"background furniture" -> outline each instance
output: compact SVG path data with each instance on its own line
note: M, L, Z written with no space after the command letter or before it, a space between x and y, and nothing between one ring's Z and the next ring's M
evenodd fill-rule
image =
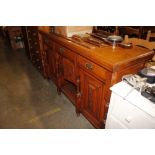
M155 42L149 42L148 40L136 38L128 38L128 40L127 38L128 42L133 43L131 44L139 46L150 49L151 50L155 49Z
M3 27L3 37L6 38L11 46L12 49L15 50L19 49L20 48L24 48L23 37L22 30L21 26L5 26L7 27Z
M151 41L151 42L147 40L143 39L135 38L128 38L128 36L125 37L125 42L129 42L133 44L135 46L139 46L144 48L148 48L150 50L155 50L155 41ZM152 59L153 60L151 60L147 62L146 62L145 66L148 67L150 67L155 65L155 54Z
M155 33L155 26L97 26L95 27L94 28L94 32L100 31L108 35L116 34L121 36L124 37L126 35L130 36L128 37L131 38L137 38L146 39L148 34L148 31L151 31L150 35L151 33ZM150 38L150 36L149 34L150 41L154 41L155 39L155 37Z
M120 26L119 29L119 36L120 34L123 38L126 34L127 35L130 37L142 38L140 37L142 37L142 33L143 29L142 31L143 27L141 26Z
M151 40L155 39L155 32L151 32L151 30L148 30L148 32L146 38L147 41L151 41Z
M45 77L46 77L46 73L44 69L45 68L44 65L43 58L44 54L42 54L41 46L40 41L39 35L38 32L38 27L36 26L26 26L28 27L24 27L23 26L22 31L24 35L25 50L26 50L28 57L31 61L33 64L41 74Z
M118 36L119 32L118 26L98 26L94 27L94 28L93 32L97 33L98 32L102 33L106 35L110 35L117 34Z

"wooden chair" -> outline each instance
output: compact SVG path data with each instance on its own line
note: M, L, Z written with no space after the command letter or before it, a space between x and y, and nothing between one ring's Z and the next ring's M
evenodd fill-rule
M155 48L155 42L152 42L148 41L148 37L145 41L145 39L133 38L128 38L128 35L125 35L124 42L129 42L133 44L133 45L140 46L146 48L148 48L150 50L154 50ZM146 61L145 67L148 67L155 66L155 54L152 59L153 60L151 60L147 62Z
M150 38L155 38L155 32L151 32L151 31L150 29L147 33L146 40L149 41L152 39Z
M129 42L133 44L134 45L141 46L145 48L148 48L150 50L155 50L155 41L151 41L150 42L151 38L155 38L155 33L151 33L151 31L150 29L147 33L146 39L141 39L140 37L138 38L129 38L128 35L125 35L124 38L124 42ZM153 60L149 60L151 61L146 62L145 66L148 67L155 66L155 54L152 59ZM139 31L133 31L133 29L127 28L129 30L127 34L128 34L130 33L130 29L132 33L134 32L136 34L140 34L138 33L143 31L140 31L140 28Z
M124 40L124 42L129 42L133 44L133 45L137 45L147 48L151 50L155 49L155 42L151 42L147 40L149 39L132 38L128 38L128 35L125 35Z
M119 28L120 30L120 35L125 36L123 35L127 35L131 37L141 38L142 32L142 27L138 26L123 26Z
M104 34L108 36L111 35L119 35L119 26L97 26L99 27L95 26L93 28L93 32Z

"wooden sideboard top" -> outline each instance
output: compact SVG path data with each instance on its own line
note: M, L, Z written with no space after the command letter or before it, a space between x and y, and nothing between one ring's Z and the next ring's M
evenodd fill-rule
M97 47L89 49L89 48L82 46L76 43L71 41L66 38L54 34L48 34L39 30L40 33L43 34L52 39L56 42L59 43L67 48L68 48L82 56L91 60L92 61L93 61L99 65L111 71L117 71L118 67L120 69L122 69L130 65L131 64L135 64L145 59L145 61L151 59L155 53L154 51L148 50L148 49L136 46L132 46L134 47L130 49L123 48L121 47L117 47L114 49L113 50L112 46L101 47Z

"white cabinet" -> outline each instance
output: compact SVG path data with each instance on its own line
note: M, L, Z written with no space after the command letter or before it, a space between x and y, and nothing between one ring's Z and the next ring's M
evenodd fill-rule
M106 128L119 128L117 129L124 128L140 129L147 128L155 128L155 104L151 102L142 96L141 95L138 91L133 89L127 84L123 82L121 82L115 85L111 88L112 92L109 108L106 123Z

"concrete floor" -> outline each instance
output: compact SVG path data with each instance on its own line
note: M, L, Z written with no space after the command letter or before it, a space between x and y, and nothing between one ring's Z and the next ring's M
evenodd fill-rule
M12 51L10 47L6 45L0 37L0 128L6 129L10 129L14 128L18 129L22 128L27 129L32 129L30 128L36 129L40 128L41 129L54 129L74 128L78 129L81 128L86 129L90 129L94 128L81 114L78 118L75 112L75 108L69 100L63 95L58 96L55 85L51 82L44 79L39 72L35 69L31 63L27 58L24 50Z

